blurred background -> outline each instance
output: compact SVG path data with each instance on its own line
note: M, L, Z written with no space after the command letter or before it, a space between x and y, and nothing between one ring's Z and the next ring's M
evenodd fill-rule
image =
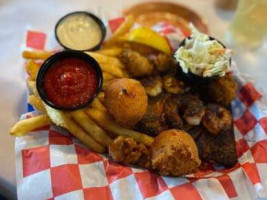
M25 33L26 29L30 29L40 31L49 31L53 32L56 22L64 15L70 12L82 10L91 12L105 20L121 16L123 11L138 3L148 2L151 6L154 1L134 0L115 0L111 1L105 0L48 0L44 1L40 0L0 0L0 66L1 70L0 77L0 132L1 136L0 145L0 194L4 196L8 199L16 199L16 182L14 144L14 138L8 135L9 129L12 124L19 119L20 115L26 111L26 89L25 76L21 54L21 49L25 39ZM239 71L254 77L258 84L262 85L263 87L267 85L267 67L266 63L267 53L267 45L266 41L267 27L266 21L267 17L267 0L232 0L169 0L169 2L181 5L193 11L196 15L189 14L187 20L192 17L208 30L209 35L216 38L235 50L234 60L237 64ZM178 9L172 8L172 12L179 16L179 12L183 12Z

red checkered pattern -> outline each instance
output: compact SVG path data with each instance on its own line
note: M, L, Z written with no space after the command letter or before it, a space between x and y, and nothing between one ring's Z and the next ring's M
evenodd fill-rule
M238 196L236 190L232 181L230 177L228 176L230 175L225 174L223 175L218 177L218 179L219 181L226 193L229 198L237 197Z
M44 50L46 39L46 34L41 32L32 31L28 31L26 37L26 46L29 48L31 48L39 50Z
M238 81L240 89L238 93L237 98L232 105L234 121L234 127L236 143L239 161L235 166L230 169L225 169L219 166L208 165L203 169L195 174L190 175L178 178L158 176L146 170L138 169L120 165L108 160L105 156L95 153L81 144L66 131L56 126L52 126L37 130L24 137L16 138L16 153L17 169L18 197L20 200L37 199L46 199L61 200L66 199L79 200L83 199L94 200L124 200L133 199L137 200L141 199L152 200L178 200L226 199L238 197L240 199L252 199L255 193L261 196L267 195L267 112L266 114L267 104L259 89L255 88L250 80L240 77L236 77ZM46 37L44 33L38 33L29 31L27 35L27 39L26 43L28 47L39 49L44 47ZM120 18L109 22L110 28L113 33L119 25L124 19ZM168 24L166 31L161 32L165 34L173 33ZM31 116L33 114L25 114L24 117Z
M115 19L109 20L108 25L109 23L109 27L112 33L113 33L117 30L121 23L123 23L125 19L124 17L119 17L121 18L117 18Z

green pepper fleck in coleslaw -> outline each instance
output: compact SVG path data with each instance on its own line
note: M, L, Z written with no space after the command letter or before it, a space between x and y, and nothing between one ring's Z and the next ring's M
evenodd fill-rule
M175 58L179 63L184 73L188 73L188 71L194 74L205 77L224 76L230 69L230 59L233 51L229 49L225 49L217 40L211 40L208 35L201 33L190 23L191 36L185 40L185 44L176 51L174 55Z

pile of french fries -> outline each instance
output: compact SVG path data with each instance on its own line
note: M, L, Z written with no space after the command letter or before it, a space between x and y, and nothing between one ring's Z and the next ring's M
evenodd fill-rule
M148 145L152 145L153 138L142 133L127 129L116 124L107 112L103 103L104 93L100 93L91 105L87 108L74 111L61 111L53 109L44 103L39 97L36 86L36 77L42 62L52 55L54 54L54 52L40 51L24 51L23 56L26 60L26 70L28 73L27 84L31 92L28 98L28 102L32 105L39 111L40 115L17 122L10 130L10 134L14 136L22 136L44 126L55 124L66 129L82 142L93 150L99 153L103 153L106 152L109 145L115 137L121 135L131 137L138 142ZM134 22L132 16L129 16L113 35L103 48L101 50L94 52L85 52L89 55L96 59L103 71L103 87L105 88L113 79L125 77L129 76L123 63L117 58L122 50L122 47L116 44L116 38L128 32Z

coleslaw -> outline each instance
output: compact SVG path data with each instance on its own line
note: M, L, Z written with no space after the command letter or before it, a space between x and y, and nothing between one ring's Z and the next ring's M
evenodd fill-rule
M194 74L205 77L223 76L229 71L231 67L229 62L233 53L232 49L227 49L220 43L216 40L212 39L207 35L198 31L191 23L190 25L191 33L190 37L185 39L185 44L176 51L174 55L175 58L179 63L184 73L188 73L189 71Z

